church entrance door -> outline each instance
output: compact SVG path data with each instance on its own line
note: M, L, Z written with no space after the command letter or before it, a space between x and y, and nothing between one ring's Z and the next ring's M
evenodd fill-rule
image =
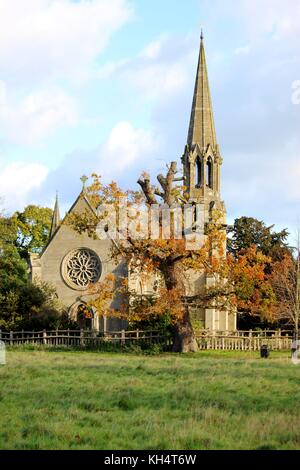
M78 307L77 312L77 322L80 328L82 329L91 330L93 326L93 318L94 316L91 308L84 304L80 304Z

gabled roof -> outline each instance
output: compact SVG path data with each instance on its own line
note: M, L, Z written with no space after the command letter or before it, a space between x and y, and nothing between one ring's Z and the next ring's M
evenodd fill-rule
M83 189L63 219L56 228L53 233L51 232L49 240L47 244L42 251L40 255L41 258L46 251L48 247L52 242L55 238L57 234L60 230L62 226L63 226L66 219L74 210L79 201L81 200L85 201L86 204L88 208L92 211L94 215L98 215L96 210L91 204L84 190Z

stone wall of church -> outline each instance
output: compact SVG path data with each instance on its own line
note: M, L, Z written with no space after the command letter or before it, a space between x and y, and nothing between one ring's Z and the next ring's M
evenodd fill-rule
M59 299L66 309L70 309L77 304L90 301L92 298L87 289L76 288L76 285L68 280L65 270L65 260L72 251L85 248L96 254L100 261L101 270L100 281L104 279L107 274L112 273L118 277L122 277L127 276L127 270L123 263L117 265L111 260L110 255L111 242L108 240L95 240L85 235L80 235L66 225L61 225L40 257L33 257L32 262L32 270L31 275L33 279L38 278L50 284L55 287ZM123 321L107 318L106 323L107 330L116 330L121 329L126 325ZM80 200L75 210L83 210L85 202ZM104 312L99 312L99 328L103 323L101 317ZM118 307L118 301L113 304L114 309Z

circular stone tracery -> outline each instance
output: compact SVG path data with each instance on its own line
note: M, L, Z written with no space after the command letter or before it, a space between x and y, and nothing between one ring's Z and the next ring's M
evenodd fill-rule
M101 263L97 254L91 250L86 248L79 248L81 249L76 249L67 254L63 262L62 269L63 278L71 288L79 290L86 290L90 284L94 284L99 280L101 273Z

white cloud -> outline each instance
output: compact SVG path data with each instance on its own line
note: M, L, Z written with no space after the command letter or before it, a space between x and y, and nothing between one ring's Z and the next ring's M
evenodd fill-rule
M65 126L72 126L76 125L79 119L79 113L75 101L62 90L58 88L53 88L46 90L37 91L29 95L19 103L16 104L9 101L4 82L0 83L0 129L6 136L10 140L17 143L29 144L33 144L50 135L59 128Z
M154 139L152 133L143 129L136 129L130 122L119 122L112 130L105 145L101 150L101 155L100 159L105 170L104 162L108 160L110 163L110 168L108 173L112 174L116 174L132 166L137 160L149 157L149 156L156 151L159 146L159 138Z
M24 207L29 200L29 193L34 189L39 188L46 178L49 170L44 166L40 164L34 163L15 162L10 164L9 164L0 170L0 197L2 197L4 201L3 206L8 210L13 210Z
M76 100L70 95L68 80L79 82L93 75L96 59L107 45L113 33L133 16L133 10L128 0L55 0L0 0L0 134L5 143L34 144L54 133L57 129L76 125L79 121L79 111Z
M75 2L71 0L0 0L0 75L5 79L13 74L14 80L25 81L34 81L41 77L45 79L58 76L66 76L73 79L80 79L80 75L85 75L92 63L106 46L112 34L133 16L133 11L127 0L80 0Z
M298 205L300 201L300 187L299 183L300 179L300 166L299 157L294 156L286 160L285 165L285 170L284 174L280 173L281 177L282 178L278 178L278 182L283 181L286 189L286 195L288 202L296 202ZM299 218L300 214L294 214Z
M250 47L249 45L245 45L247 46L242 46L235 49L234 53L238 55L239 54L247 54L249 53L251 48Z
M6 89L6 83L2 80L0 80L0 107L4 105L5 105L7 96Z
M59 191L61 203L69 207L78 195L81 189L80 177L84 174L89 175L96 173L100 174L106 183L115 180L124 188L137 188L136 181L142 170L153 171L161 170L161 161L157 161L163 146L162 138L156 133L140 127L135 127L130 121L123 121L117 123L112 129L105 142L99 148L91 150L77 150L67 155L59 167L50 171L45 180L38 189L34 188L31 192L31 199L39 201L43 204L48 204L57 190Z
M249 29L249 33L264 34L272 34L275 39L285 36L292 35L300 31L300 5L298 0L264 0L263 2L260 0L244 0L243 2L239 2L238 12L243 15L244 20Z
M142 51L140 55L141 55L142 58L151 59L157 59L162 49L164 43L167 39L167 35L162 35L161 37L148 44Z
M131 84L135 84L146 99L158 99L162 96L171 95L179 91L184 88L189 78L184 63L179 62L175 63L167 63L147 64L139 68L127 72L127 77Z
M229 19L230 25L234 27L239 26L243 34L247 35L247 38L253 42L260 41L262 37L267 37L276 40L296 36L300 30L300 4L298 0L245 0L241 1L231 0L214 0L214 3L209 0L199 0L199 2L204 9L203 17L208 21L206 30L212 31L212 25L216 29L220 29L220 24L226 25Z
M129 59L121 59L121 60L113 62L108 62L101 67L96 70L93 74L93 77L100 80L109 78L120 71L121 70L128 65L129 67L131 62Z
M106 79L112 77L120 77L128 82L128 84L141 94L142 99L151 100L160 100L165 97L170 97L184 90L190 82L190 66L196 59L198 51L190 41L189 36L183 40L162 34L155 40L150 43L133 59L125 59L114 62L109 62L100 68L94 75L97 79Z

